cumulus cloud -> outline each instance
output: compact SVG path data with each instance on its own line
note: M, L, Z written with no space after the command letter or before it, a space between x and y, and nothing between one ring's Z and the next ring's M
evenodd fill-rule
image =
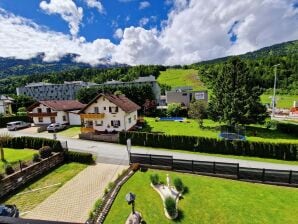
M56 59L67 53L81 54L76 60L94 64L100 63L100 59L108 58L113 62L133 64L186 64L214 58L243 53L281 42L298 39L298 9L293 7L295 0L216 0L203 1L199 0L171 0L172 4L168 17L161 30L152 29L148 30L141 27L130 27L116 31L114 35L121 39L120 43L116 45L105 39L98 39L92 42L88 42L83 38L74 37L49 30L36 24L31 21L0 10L0 56L15 56L21 58L31 58L39 52L45 52L47 61ZM48 12L64 14L70 16L75 13L66 13L65 6L60 9L52 9ZM235 37L235 42L230 42L231 34ZM47 5L56 2L53 0L49 3L42 3ZM68 12L75 12L76 7ZM64 0L60 2L73 2Z
M50 2L42 1L40 3L40 8L49 14L59 14L62 18L64 20L69 24L70 33L74 36L78 35L79 30L79 26L83 17L83 10L81 7L77 7L75 3L71 0L50 0Z
M88 6L88 7L93 8L95 8L99 11L97 12L104 13L104 8L101 2L96 0L85 0L85 1Z
M120 28L116 29L116 30L113 36L115 39L121 39L123 36L123 30Z
M150 2L146 1L143 1L139 3L139 8L140 10L150 7L151 3L150 5Z

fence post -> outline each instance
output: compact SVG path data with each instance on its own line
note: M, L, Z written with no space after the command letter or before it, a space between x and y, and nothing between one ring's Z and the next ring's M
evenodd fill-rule
M235 175L237 175L237 179L240 179L239 172L240 174L240 167L238 162L237 167L237 172L236 170L237 174Z
M213 173L216 174L216 162L213 162Z
M289 184L292 184L292 170L290 170L289 173Z
M263 167L262 178L262 182L266 181L265 180L265 169Z

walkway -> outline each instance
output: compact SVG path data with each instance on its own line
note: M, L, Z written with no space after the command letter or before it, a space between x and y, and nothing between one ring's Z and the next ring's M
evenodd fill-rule
M88 167L63 186L48 198L27 214L26 213L25 218L69 222L83 223L87 220L89 212L93 207L95 201L103 195L104 190L111 181L116 179L119 173L121 173L123 169L127 168L127 166L107 164L98 163L97 165L91 166Z

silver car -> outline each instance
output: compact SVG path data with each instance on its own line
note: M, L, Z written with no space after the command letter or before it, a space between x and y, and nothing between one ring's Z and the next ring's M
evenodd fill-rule
M29 123L22 121L13 121L15 122L11 122L7 123L7 127L8 131L15 131L19 129L31 127L31 123Z
M53 123L51 124L47 127L47 131L50 132L56 132L62 130L66 127L64 124L57 123Z

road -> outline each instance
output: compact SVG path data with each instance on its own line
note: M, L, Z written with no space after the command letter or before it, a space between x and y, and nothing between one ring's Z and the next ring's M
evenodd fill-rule
M73 138L62 137L57 134L57 139L63 141L67 141L69 149L73 151L89 152L97 156L97 162L125 165L129 164L128 163L128 154L126 148L126 146L122 145L109 143L84 140ZM240 167L260 168L282 170L289 170L298 171L298 165L278 164L274 163L260 162L254 161L220 157L214 156L199 155L187 153L183 153L175 151L156 149L148 147L132 147L131 152L138 153L149 154L170 155L174 157L172 158L178 159L219 162L234 163L239 163ZM53 138L53 134L45 133L47 132L39 133L31 133L24 129L25 130L14 131L9 133L14 136L29 136L36 137ZM0 129L0 133L7 132L6 128Z

